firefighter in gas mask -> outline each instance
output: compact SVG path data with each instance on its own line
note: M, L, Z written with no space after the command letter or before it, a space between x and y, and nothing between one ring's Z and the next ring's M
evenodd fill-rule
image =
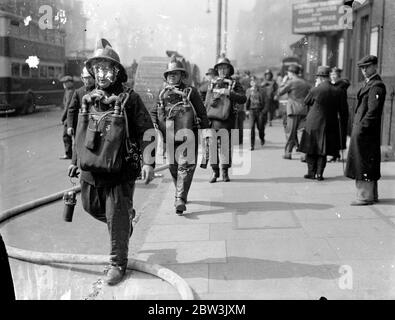
M232 158L231 160L232 149L231 130L236 128L236 124L237 104L245 104L247 99L245 92L239 81L231 78L234 73L234 68L227 57L221 56L218 60L214 68L218 73L218 77L210 84L207 92L205 104L207 111L207 115L211 123L211 128L217 132L222 129L226 130L229 139L224 139L224 141L218 137L217 144L218 149L215 147L217 154L215 157L211 152L212 148L210 147L210 161L213 172L209 182L212 183L216 182L220 175L219 170L221 166L223 181L228 182L230 181L228 170L231 166ZM218 150L221 150L220 156L218 156ZM216 143L214 140L209 143ZM225 145L226 140L229 142Z
M160 93L158 101L151 111L151 117L154 125L163 136L163 140L166 145L167 159L170 165L169 169L175 186L175 201L174 205L177 214L181 216L186 209L188 194L196 167L198 147L198 129L204 129L209 127L206 111L203 102L197 89L191 86L186 85L188 74L182 63L173 56L170 61L166 70L163 75L165 82L164 87Z
M96 219L107 224L110 237L110 265L107 272L106 284L115 285L123 279L127 268L129 242L133 229L132 221L134 216L133 203L133 196L135 185L135 181L141 170L143 178L147 184L153 179L153 169L154 163L143 158L143 168L139 167L140 161L139 157L150 142L143 139L144 133L148 130L154 131L150 116L139 95L132 90L123 85L127 80L127 74L121 63L118 55L107 40L101 39L98 43L93 57L86 61L87 70L95 78L95 88L83 97L77 125L73 158L68 173L70 177L77 177L81 168L81 197L83 208ZM130 156L132 148L136 157L131 160Z

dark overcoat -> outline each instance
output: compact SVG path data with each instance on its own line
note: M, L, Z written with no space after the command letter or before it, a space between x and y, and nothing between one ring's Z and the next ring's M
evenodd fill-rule
M305 99L305 103L309 109L306 119L305 129L302 134L301 142L298 151L308 154L319 155L330 155L335 156L340 148L340 138L338 117L339 109L341 102L341 92L329 82L325 82L316 87L312 88Z
M386 92L386 87L378 74L368 81L359 91L357 95L357 104L354 110L354 117L348 154L345 175L352 179L369 181L376 181L380 179L381 175L380 171L381 153L380 148L381 140L380 142L381 121Z
M349 107L347 99L347 90L350 85L350 82L346 79L340 79L334 83L335 88L336 87L343 92L343 102L340 107L340 112L341 138L341 150L346 149L347 135L348 131L349 111Z

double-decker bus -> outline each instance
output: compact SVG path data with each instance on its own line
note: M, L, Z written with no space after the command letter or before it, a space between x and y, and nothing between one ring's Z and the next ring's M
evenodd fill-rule
M18 113L23 114L35 112L36 106L43 105L61 105L64 90L59 80L65 74L65 58L64 31L58 28L48 29L42 30L39 26L38 22L34 20L26 21L27 18L14 12L6 11L0 5L0 111L13 110ZM37 67L33 67L26 62L29 57L38 57L39 63Z

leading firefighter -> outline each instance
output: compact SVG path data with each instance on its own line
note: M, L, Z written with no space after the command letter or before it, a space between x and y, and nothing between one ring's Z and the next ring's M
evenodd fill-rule
M198 129L205 129L209 127L209 123L203 102L197 89L191 86L186 85L185 81L188 78L188 74L182 63L173 56L170 61L166 70L163 75L165 80L165 84L163 89L159 95L159 100L150 112L154 125L163 135L168 153L167 159L170 161L170 172L176 189L174 206L178 215L182 215L186 208L188 194L196 168L198 147Z
M138 94L123 85L127 80L127 75L118 55L107 40L100 39L93 56L86 61L87 70L95 79L95 89L83 97L77 125L75 143L76 147L69 170L69 177L78 177L78 168L81 168L81 197L84 210L97 219L107 224L110 237L110 265L107 272L106 282L110 285L114 285L120 282L125 275L128 259L129 240L132 234L133 228L132 222L134 214L133 205L133 196L136 178L140 171L141 150L145 149L150 142L143 139L144 133L148 130L154 131L150 116ZM149 164L143 159L142 174L148 184L153 178L153 169L154 163Z

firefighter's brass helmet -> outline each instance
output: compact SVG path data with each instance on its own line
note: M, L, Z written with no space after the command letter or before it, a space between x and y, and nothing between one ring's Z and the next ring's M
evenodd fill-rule
M127 74L125 69L120 62L119 56L116 51L112 48L111 44L105 39L100 39L97 44L94 52L93 57L89 58L85 63L89 73L94 77L94 74L92 68L95 63L101 60L105 60L113 62L120 70L118 76L122 83L127 81Z
M164 73L163 75L165 79L167 78L167 74L170 72L176 71L180 71L182 72L184 77L186 78L188 77L188 73L186 69L184 67L181 61L177 60L175 56L172 56L170 61L168 64L167 69Z
M229 76L232 76L234 73L234 68L231 63L230 60L223 55L222 56L218 58L216 65L215 64L214 69L218 71L218 66L221 65L228 65L230 68L230 72Z

